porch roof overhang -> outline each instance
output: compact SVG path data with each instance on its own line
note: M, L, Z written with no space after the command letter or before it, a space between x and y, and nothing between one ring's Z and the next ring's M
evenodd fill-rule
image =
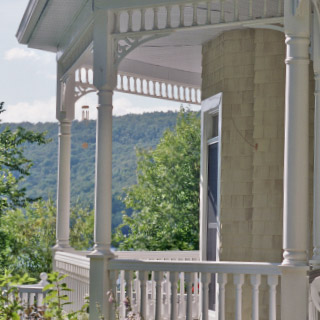
M239 9L242 13L239 21L234 23L217 23L207 26L202 26L183 28L176 28L169 30L153 30L155 35L163 32L163 36L157 37L140 45L129 53L122 61L119 66L118 71L168 81L178 82L188 85L201 86L201 73L202 45L220 34L222 31L247 27L251 24L268 23L268 19L253 16L251 22L247 14L247 9L240 10L249 1L245 0L239 0ZM30 0L17 33L18 42L33 48L57 53L57 60L63 64L63 73L71 69L79 68L83 64L92 65L92 55L90 47L92 42L93 16L93 0ZM133 9L156 5L179 5L179 3L187 4L186 0L147 0L121 1L110 0L98 2L113 10L126 10L129 6ZM200 1L195 1L202 16L206 16L205 10ZM77 43L84 42L82 38L86 38L86 46L74 48ZM257 0L256 2L262 9L265 0ZM280 1L276 0L267 1L274 6ZM282 20L282 17L277 17L271 24ZM126 25L127 21L120 20L120 30L122 24ZM179 21L179 17L173 13L173 19ZM192 11L188 17L192 20ZM247 25L242 21L248 21ZM165 12L160 14L165 16ZM119 36L124 35L119 32Z

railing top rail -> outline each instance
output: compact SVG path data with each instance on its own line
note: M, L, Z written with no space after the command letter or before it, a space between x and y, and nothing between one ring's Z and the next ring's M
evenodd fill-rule
M163 261L155 260L157 261L145 260L134 260L114 259L109 261L109 270L124 270L147 271L154 271L187 272L197 272L218 273L252 274L275 275L280 275L281 273L280 264L253 262L209 262L205 261L201 262L195 261Z
M22 293L43 293L43 289L44 287L37 285L25 285L17 287L19 288L19 292Z
M114 253L117 259L123 259L127 260L131 259L132 260L136 260L138 256L140 260L158 260L169 261L167 260L183 261L187 260L191 261L199 261L200 259L200 252L198 251L116 251Z
M74 265L87 269L89 269L90 265L90 259L84 254L88 254L90 252L61 252L59 251L55 253L54 258L55 261L58 261Z

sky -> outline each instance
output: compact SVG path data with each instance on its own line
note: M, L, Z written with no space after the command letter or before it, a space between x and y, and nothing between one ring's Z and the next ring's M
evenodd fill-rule
M0 0L0 12L1 16L0 23L0 101L5 102L5 107L6 111L1 116L2 122L21 122L26 121L34 123L41 122L56 122L55 113L56 71L55 54L27 48L27 46L18 44L15 36L24 12L28 4L28 0ZM149 98L116 92L114 96L114 115L120 116L129 113L138 113L160 111L179 110L181 104L165 100ZM97 99L96 94L89 94L78 101L76 105L76 119L81 120L81 105L90 105L90 119L96 119L96 111ZM192 105L191 108L199 108Z

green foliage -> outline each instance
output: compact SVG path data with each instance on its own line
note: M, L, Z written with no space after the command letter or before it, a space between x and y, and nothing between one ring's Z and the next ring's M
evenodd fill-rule
M21 274L27 272L36 278L42 272L51 272L52 248L55 242L55 225L56 221L55 216L56 210L54 204L50 200L46 202L42 200L32 203L28 203L24 209L19 209L8 211L8 213L0 218L0 230L1 238L5 240L5 243L1 243L0 248L0 270L9 267L13 269L13 272Z
M48 278L51 283L45 286L43 290L47 292L46 296L44 300L46 302L45 319L66 320L66 319L73 320L78 320L80 315L81 316L85 314L89 305L87 300L83 307L78 311L66 313L63 310L63 306L67 305L72 304L69 300L68 292L72 291L63 280L68 276L66 275L62 275L57 272L53 272L48 274Z
M117 230L115 240L120 243L120 248L126 250L132 249L151 250L192 250L198 248L199 230L199 183L200 161L200 120L195 113L182 110L178 116L176 127L174 131L167 130L155 150L137 149L137 184L128 189L124 201L127 208L132 208L134 211L131 217L124 215L123 223ZM129 228L129 235L123 234L121 229L125 226Z
M5 127L3 131L0 134L0 216L4 214L5 210L19 207L23 207L26 205L26 201L33 201L33 198L27 197L26 192L26 188L20 186L20 182L25 179L25 177L30 175L30 170L33 162L24 156L24 149L27 143L40 145L46 143L45 134L43 133L37 133L25 129L19 126L14 132L8 127ZM3 105L3 101L0 105L0 114L4 112Z
M23 305L19 297L19 291L18 287L23 284L33 282L36 280L31 278L26 274L22 276L17 275L13 276L11 274L12 271L4 270L4 274L0 274L0 320L20 320L20 314L24 314L28 318L50 320L73 320L88 319L89 298L87 297L85 302L80 310L73 312L66 313L63 309L63 306L71 303L67 294L71 290L63 280L68 276L66 275L62 275L57 272L48 273L48 280L52 282L44 287L43 291L46 291L46 297L44 298L45 306L39 308L36 306L32 306L32 308ZM30 317L30 313L34 314Z
M45 317L50 318L54 318L57 320L63 320L63 306L69 304L68 300L68 296L65 292L72 291L67 287L66 283L59 283L68 276L66 275L61 275L57 272L53 272L48 275L48 280L52 283L50 283L44 287L43 291L47 291L46 297L45 297L44 301L47 305L47 309L45 312Z
M11 210L5 215L0 218L0 272L9 267L13 269L14 273L22 274L26 272L37 278L41 272L50 272L52 269L52 247L55 243L56 213L56 208L53 202L49 199L48 201L40 200L33 203L28 203L26 207L22 209ZM86 208L82 208L77 203L71 210L71 232L70 236L71 244L74 248L81 250L90 248L93 244L93 211Z
M72 247L77 250L87 250L93 247L94 243L93 237L94 231L94 211L89 208L83 208L81 203L77 203L76 205L71 208L70 226L71 226L70 238L70 242Z
M156 112L139 115L127 115L119 117L113 117L113 182L112 209L113 213L112 226L113 231L122 221L122 211L126 210L125 205L119 198L123 196L123 188L128 187L136 183L136 160L135 147L153 148L157 145L166 128L173 128L176 122L177 112ZM56 199L58 135L58 123L22 123L18 125L36 132L47 131L47 137L52 142L40 146L33 144L28 145L24 153L27 158L32 160L34 164L30 171L30 175L22 182L21 186L26 188L27 196L36 198L40 196L44 199ZM72 204L81 203L82 206L88 206L92 210L94 201L94 186L96 122L92 120L87 122L73 121L72 126L71 159L71 194ZM17 124L8 124L12 130L16 130ZM88 148L84 149L81 144L88 143ZM128 216L132 211L127 210Z
M22 284L34 281L34 279L30 278L26 273L22 276L14 275L13 277L10 272L12 271L4 270L4 274L0 274L0 289L1 287L0 296L0 320L20 320L19 312L20 312L24 309L20 302L19 295L18 286Z

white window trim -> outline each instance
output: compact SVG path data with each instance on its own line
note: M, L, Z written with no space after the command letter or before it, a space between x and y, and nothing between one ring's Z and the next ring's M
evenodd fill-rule
M221 169L221 134L222 122L221 118L222 112L222 92L203 101L202 100L201 113L201 147L200 180L200 259L204 262L207 258L207 230L208 226L207 217L207 204L208 182L208 145L219 142L218 157L218 180L217 223L217 251L216 253L217 261L219 261L219 254L218 250L219 246L220 230L220 191ZM212 128L212 121L210 121L215 114L219 114L219 119L218 123L219 127L218 136L213 138L209 137L209 133Z

